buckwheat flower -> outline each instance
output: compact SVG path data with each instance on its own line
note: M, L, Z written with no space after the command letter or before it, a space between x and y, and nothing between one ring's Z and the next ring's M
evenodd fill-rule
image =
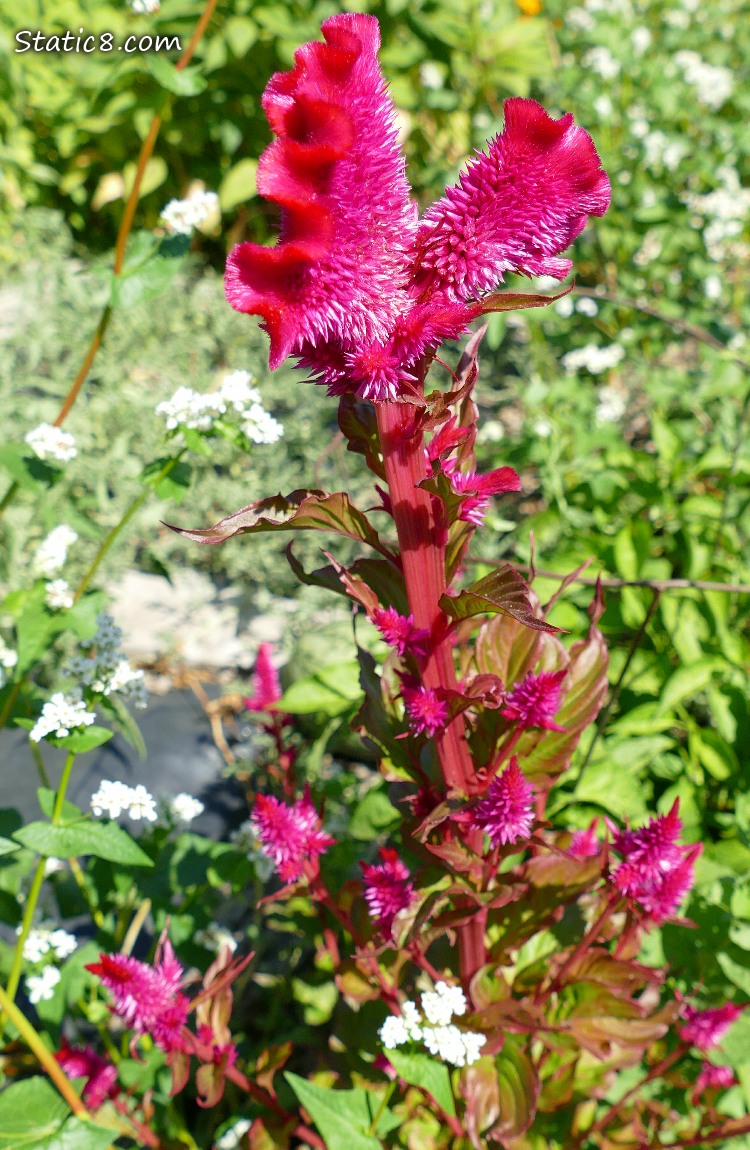
M253 691L252 695L244 699L246 709L255 712L269 711L282 696L282 692L278 673L272 660L273 645L269 643L261 643L258 648L253 671L252 683Z
M394 919L399 912L408 908L414 897L414 889L408 868L398 857L397 852L393 849L382 847L380 851L381 864L360 863L363 874L364 896L370 915L384 934L391 936Z
M712 65L703 60L698 53L690 50L682 50L675 53L674 61L683 72L686 82L694 88L697 99L702 104L712 110L718 110L732 95L734 87L734 79L732 71L726 67Z
M279 441L283 436L284 432L283 425L267 412L261 405L256 403L250 406L241 425L241 429L250 441L259 445L271 445Z
M180 200L172 200L162 209L161 219L167 230L174 234L190 236L194 229L204 226L219 209L219 200L216 193L199 190L190 194L187 198Z
M43 928L38 928L30 930L25 942L22 954L25 961L32 963L38 962L50 951L50 945L49 936L51 932L47 929ZM20 925L15 932L20 935L21 929Z
M378 607L372 611L371 620L381 634L388 645L394 647L398 654L402 656L408 652L419 654L424 654L429 640L429 632L425 629L420 629L415 626L412 613L406 616L400 614L392 607L384 608Z
M465 996L461 988L457 986L451 986L443 981L437 981L433 991L424 992L421 997L421 1005L426 1018L432 1025L448 1025L454 1016L463 1016L468 1008Z
M69 547L78 539L78 534L66 525L60 525L51 531L36 551L33 558L33 565L38 574L48 577L57 573L65 564Z
M61 737L67 736L72 729L93 724L96 717L95 712L88 712L84 701L67 698L61 693L56 693L43 707L40 717L30 732L28 737L36 743L52 734Z
M481 1057L480 1050L486 1043L487 1039L485 1035L474 1032L464 1032L453 1024L426 1028L423 1037L424 1043L429 1052L451 1065L458 1067L470 1065Z
M175 821L187 824L191 822L203 813L205 807L203 803L188 793L180 793L172 799L169 806L170 814Z
M51 856L45 859L44 868L44 876L48 877L56 873L60 873L66 869L66 864L64 860Z
M554 722L553 718L560 706L561 684L568 671L562 670L557 672L530 673L520 682L516 684L508 695L500 712L503 717L515 721L522 730L534 727L560 732L566 729Z
M45 602L50 609L55 610L68 609L73 606L74 600L74 596L66 580L62 579L57 579L47 583L45 589Z
M60 961L69 957L77 949L78 943L75 936L61 928L39 927L30 931L24 944L23 957L27 962L34 963L38 962L51 953ZM19 927L16 933L20 933Z
M165 1052L182 1049L184 1044L184 1030L188 1015L189 1000L182 991L183 969L174 955L169 939L164 938L159 943L153 964L146 964L128 955L100 953L100 962L86 965L87 970L99 977L112 996L112 1009L136 1035L149 1034Z
M582 347L574 349L563 356L561 362L566 371L572 372L583 368L593 374L600 374L615 368L625 356L625 350L618 344L613 344L605 348L592 344L588 344Z
M435 690L420 684L414 687L402 686L402 693L407 717L411 731L416 734L423 733L433 738L436 732L447 725L449 713L448 704L438 696Z
M61 973L55 966L47 965L37 974L26 976L25 981L26 990L29 1001L33 1006L40 1002L51 1000L54 995L55 988L61 980Z
M157 821L158 817L156 802L154 798L143 785L139 785L132 789L127 809L128 816L135 821L145 820L151 822Z
M691 1100L695 1105L700 1101L706 1090L725 1090L737 1084L738 1080L730 1066L721 1066L708 1062L704 1062L693 1087L691 1094Z
M117 1068L94 1051L91 1046L73 1047L63 1037L61 1049L54 1053L55 1059L70 1079L82 1078L86 1079L82 1092L82 1099L89 1109L96 1110L107 1100L115 1096L119 1090L117 1083Z
M25 442L39 459L44 460L50 459L63 463L71 461L77 454L74 436L58 427L47 423L41 423L29 431L24 438Z
M514 756L501 774L493 780L484 797L471 811L471 822L473 826L486 832L493 846L512 843L529 837L533 820L532 804L533 798L533 787L525 778Z
M175 430L179 427L201 431L209 431L217 418L226 412L226 403L221 393L205 394L199 393L188 387L180 386L169 399L158 404L155 411L164 418L167 430Z
M563 318L568 318L574 313L574 304L572 299L568 296L564 296L553 305L556 312Z
M266 854L272 859L281 878L288 882L295 881L301 877L306 861L313 861L336 842L322 830L319 816L306 789L304 797L290 806L271 796L257 795L251 819L261 845Z
M387 1049L394 1049L407 1043L411 1038L403 1019L399 1016L390 1015L380 1027L379 1034L383 1046Z
M252 386L253 376L247 370L237 370L225 375L220 386L219 393L225 404L241 414L252 404L261 402L261 395L257 388Z
M575 306L576 311L585 316L591 318L595 317L598 313L598 305L594 299L585 296L578 299Z
M643 55L652 43L652 35L649 29L644 26L637 26L631 33L631 41L634 51L637 56Z
M583 57L583 64L605 80L614 80L620 75L621 65L607 48L603 46L594 46Z
M98 630L93 638L81 642L80 647L87 654L71 657L65 667L67 673L76 677L81 685L94 693L107 697L117 693L126 698L138 708L144 708L147 704L144 671L132 668L120 649L123 633L106 610L97 617Z
M717 1046L732 1025L741 1015L743 1007L727 1001L722 1006L703 1010L699 1010L689 1005L684 1008L683 1015L685 1021L679 1032L681 1038L701 1051L706 1051Z
M99 817L105 816L115 820L129 807L133 789L119 781L102 780L98 789L92 796L90 800L90 806L93 814Z
M77 948L78 944L76 937L70 933L61 928L53 929L50 935L50 947L58 960L62 961L72 955Z
M402 1018L410 1040L419 1040L422 1036L422 1025L424 1021L420 1012L415 1003L408 999L402 1006Z

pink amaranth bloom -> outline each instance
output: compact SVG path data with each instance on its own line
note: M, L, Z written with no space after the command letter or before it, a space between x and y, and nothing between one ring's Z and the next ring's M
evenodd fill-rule
M278 673L271 659L272 645L268 643L263 643L259 645L253 672L253 695L245 699L245 706L247 710L259 712L266 711L281 698L282 694Z
M381 633L387 644L395 648L399 655L403 656L408 651L421 655L425 653L429 639L429 633L426 629L415 628L413 614L405 616L399 614L393 607L383 608L379 607L372 611L371 619L373 623Z
M600 845L595 833L599 818L595 818L587 829L576 831L573 835L568 849L568 853L581 860L595 856L599 853Z
M61 1049L54 1054L55 1059L70 1079L86 1078L82 1093L82 1099L89 1109L96 1110L107 1100L115 1096L120 1091L117 1082L117 1067L95 1052L91 1046L73 1047L63 1038Z
M408 907L414 899L414 889L408 868L399 858L395 850L383 847L380 851L381 864L360 863L363 872L364 894L370 915L384 934L391 935L393 922L397 914Z
M419 225L397 139L394 108L377 60L380 38L376 19L366 15L342 12L322 24L323 42L307 43L296 52L293 70L272 76L262 100L275 139L259 159L257 191L281 207L282 233L275 248L242 243L229 254L226 276L226 296L237 310L260 316L270 339L272 369L291 354L334 394L350 392L375 401L395 400L419 373L419 362L445 339L458 337L483 307L473 298L493 289L509 269L564 278L571 263L556 258L582 230L589 215L602 215L609 205L609 185L589 136L567 116L555 121L532 99L506 101L506 127L483 155L468 164L457 187L450 189Z
M532 804L533 800L533 787L523 774L514 755L503 772L493 780L484 797L474 808L471 814L472 825L486 832L494 846L513 843L529 837L533 820Z
M305 862L314 860L331 846L335 844L335 840L321 829L320 817L311 800L307 787L303 797L290 806L273 796L257 795L251 819L264 851L273 861L281 878L287 882L295 881L301 877Z
M522 730L534 727L560 732L566 730L554 722L553 718L560 706L561 684L567 673L566 669L556 672L529 673L521 682L516 684L508 695L501 713L505 718L516 721Z
M717 1046L726 1033L742 1012L744 1007L728 1002L721 1006L704 1010L699 1010L689 1005L685 1007L683 1014L685 1021L679 1032L681 1038L701 1051L706 1051Z
M403 686L402 691L407 716L410 728L414 734L424 733L431 737L448 723L449 712L447 703L439 697L435 690L423 685L413 687Z
M721 1066L708 1062L704 1062L693 1087L691 1094L691 1101L695 1104L700 1100L707 1089L725 1090L737 1084L737 1079L731 1067L727 1066Z
M466 496L462 502L458 519L481 526L492 496L508 492L517 492L521 490L520 478L513 468L505 466L482 475L473 470L463 473L456 470L446 470L452 487L458 493Z
M182 1049L185 1041L184 1030L188 1015L189 1001L182 991L183 969L175 957L169 939L160 940L152 966L127 955L101 953L99 963L87 964L86 969L98 976L110 992L113 999L113 1010L136 1035L149 1034L160 1047L167 1052Z

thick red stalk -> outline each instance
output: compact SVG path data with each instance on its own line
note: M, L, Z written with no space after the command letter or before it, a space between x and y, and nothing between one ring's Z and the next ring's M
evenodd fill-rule
M445 569L445 530L437 518L432 495L416 485L427 476L423 436L415 409L409 404L385 403L376 405L380 441L398 538L409 607L416 627L429 630L430 644L421 671L423 684L432 689L443 687L456 691L458 687L446 617L439 605L439 599L446 590ZM464 718L460 714L435 735L437 753L445 785L469 793L474 789L475 771L466 739ZM484 933L486 914L479 912L459 930L460 976L465 985L485 960ZM467 845L481 855L483 838L481 830L467 835Z

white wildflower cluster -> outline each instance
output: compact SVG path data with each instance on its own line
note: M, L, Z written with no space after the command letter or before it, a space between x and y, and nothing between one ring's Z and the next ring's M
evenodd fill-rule
M229 930L216 923L212 923L204 929L197 931L194 936L195 941L209 950L217 952L223 948L228 948L233 954L237 948L237 942Z
M133 12L137 14L154 14L160 10L160 0L131 0L130 6Z
M703 230L703 236L707 251L712 260L719 262L728 257L743 258L747 255L747 245L736 239L743 231L745 221L750 212L750 187L742 187L736 168L726 165L717 169L718 185L713 191L703 195L689 193L682 198L694 215L693 226L701 226L708 220Z
M199 393L187 387L179 387L171 398L157 406L156 413L164 417L167 429L174 430L180 427L202 431L210 431L218 418L227 415L239 419L241 430L255 444L273 444L283 436L283 426L270 415L262 405L260 392L252 386L253 378L248 371L238 370L225 375L217 391L205 394Z
M627 409L626 398L619 389L611 386L605 386L599 390L597 405L595 411L595 420L598 425L620 422Z
M72 955L79 945L75 936L61 928L57 928L41 926L30 931L23 947L23 958L29 963L37 963L52 955L61 962ZM19 927L16 933L21 933Z
M30 975L26 977L25 982L27 996L31 1004L35 1005L40 1002L49 1000L53 997L55 988L61 979L61 974L58 968L52 965L45 965L37 975Z
M675 171L689 150L687 146L682 140L672 140L661 130L657 129L648 132L643 136L644 162L649 169L658 169L662 167L669 171Z
M601 374L616 367L622 360L625 353L623 347L616 343L605 347L589 344L566 353L562 358L562 363L565 369L570 372L582 369L588 370L591 374Z
M43 422L28 432L25 437L25 442L39 459L44 460L50 459L63 463L70 462L77 454L74 436L53 425Z
M596 23L594 16L584 8L580 7L575 7L568 10L565 20L566 29L573 29L586 33L594 31Z
M36 743L52 734L61 737L67 736L71 730L93 724L96 716L94 712L87 711L85 701L66 696L58 692L44 705L40 716L28 737Z
M733 74L730 69L720 66L712 65L703 60L699 54L690 50L682 50L675 53L674 60L682 72L685 80L694 89L699 103L714 111L718 110L732 95L734 84Z
M650 46L652 42L652 35L650 31L647 27L641 25L634 28L631 34L631 41L634 51L637 56L643 55Z
M63 524L53 529L42 542L36 551L33 558L33 565L38 574L46 577L56 574L65 564L69 547L78 539L78 535L72 528Z
M57 579L47 582L45 590L45 601L48 607L54 610L67 609L73 606L74 600L74 595L66 580L62 579Z
M215 1140L214 1145L214 1150L239 1150L244 1136L248 1131L253 1123L248 1119L239 1119Z
M7 679L6 672L13 669L16 665L18 661L18 652L8 646L0 636L0 688L3 687Z
M98 817L108 817L114 820L124 813L135 821L145 820L153 823L158 819L156 801L142 784L133 788L119 781L102 780L98 789L91 798L90 805L93 814Z
M600 45L591 48L583 57L583 65L605 80L615 80L620 73L621 67L619 62L606 47Z
M460 1030L452 1021L453 1017L465 1015L467 1008L466 999L461 989L440 981L435 984L434 991L424 992L421 997L422 1013L414 1002L408 1001L403 1004L401 1016L390 1016L380 1028L379 1034L385 1049L394 1049L408 1042L422 1042L430 1053L457 1067L471 1065L480 1058L480 1051L487 1041L485 1035L477 1032Z
M590 297L583 296L576 301L575 310L579 313L589 318L595 317L598 313L599 308L595 300Z
M78 679L81 687L86 687L92 692L106 697L117 693L130 700L138 709L148 705L143 671L132 668L120 649L123 632L115 623L108 611L102 611L97 618L98 628L96 635L91 639L81 643L82 649L93 654L75 656L68 661L65 668L66 672Z
M189 236L195 228L199 228L206 224L219 208L219 200L216 193L201 190L191 193L187 198L180 200L171 200L164 208L161 213L161 219L168 231L174 234Z
M633 262L636 267L644 267L656 260L661 255L662 249L662 243L658 231L654 229L649 229L646 233L640 247L633 257Z
M204 812L205 807L203 803L188 793L180 793L172 799L169 804L169 813L173 821L185 824L188 824Z
M706 298L712 301L716 301L720 299L723 291L723 285L721 277L715 274L710 274L704 281L703 287Z

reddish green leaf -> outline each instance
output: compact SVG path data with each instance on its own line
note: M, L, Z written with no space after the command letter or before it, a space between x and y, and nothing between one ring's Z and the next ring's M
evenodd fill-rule
M375 406L370 401L358 398L348 392L339 400L338 419L339 428L346 438L349 451L364 455L369 469L380 478L386 479L380 444Z
M532 1124L536 1111L540 1085L534 1068L528 1056L514 1039L508 1038L495 1061L498 1079L500 1120L487 1134L489 1140L502 1142L525 1132Z
M482 623L476 637L475 654L478 669L482 673L493 673L509 686L523 678L536 664L540 657L544 640L542 633L529 628L509 616L496 615ZM539 605L533 590L529 589L529 601L534 613Z
M499 613L513 618L526 627L539 631L555 633L559 630L533 614L528 585L519 573L507 563L454 596L444 594L439 601L442 609L455 620L487 613Z
M477 306L477 314L542 307L550 304L566 296L573 288L575 284L571 284L565 291L552 296L540 294L531 294L502 292L494 293L484 298Z
M481 1135L495 1123L500 1115L500 1092L496 1067L492 1058L484 1057L462 1071L459 1083L459 1091L466 1104L464 1119L467 1134L475 1150L482 1150L483 1146Z

